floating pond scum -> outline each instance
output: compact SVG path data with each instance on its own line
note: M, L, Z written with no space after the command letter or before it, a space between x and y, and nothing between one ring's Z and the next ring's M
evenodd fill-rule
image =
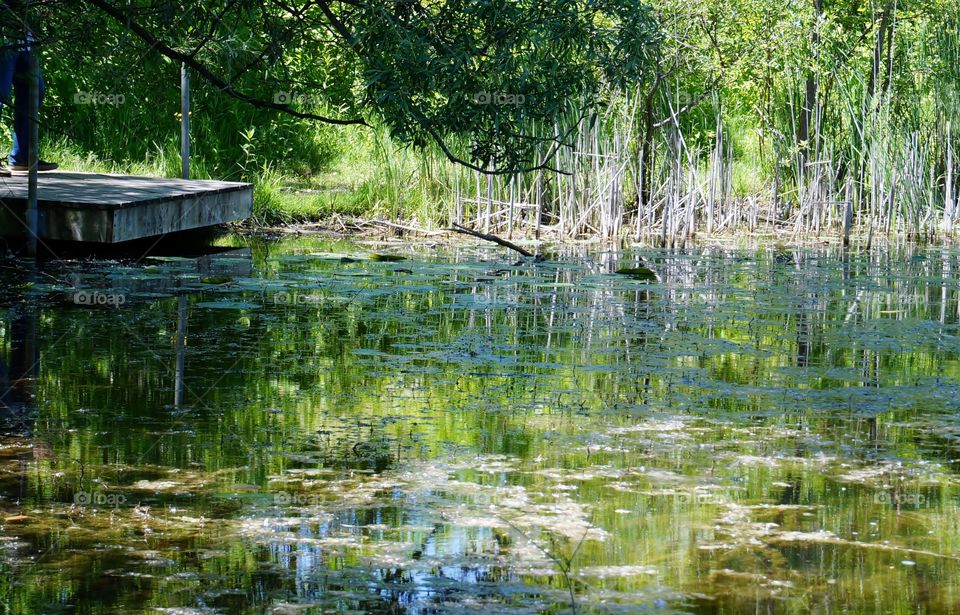
M0 612L121 614L294 613L466 614L603 613L958 612L960 596L960 279L960 251L954 248L844 253L823 248L561 251L545 262L520 261L500 249L334 243L305 237L280 241L223 237L223 251L202 257L54 263L41 276L9 259L0 272ZM639 279L618 272L645 268Z
M189 230L198 229L246 219L252 214L253 189L251 184L210 180L191 180L74 172L41 173L38 182L39 236L40 240L100 243L117 243ZM27 176L0 177L0 236L25 236L27 227L23 222L27 204Z

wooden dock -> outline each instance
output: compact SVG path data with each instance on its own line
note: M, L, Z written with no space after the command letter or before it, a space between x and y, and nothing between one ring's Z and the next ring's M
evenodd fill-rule
M38 183L39 239L56 241L116 243L207 227L246 219L252 214L253 188L251 184L208 180L189 180L120 175L70 172L40 173ZM24 223L27 200L27 176L0 177L0 236L26 236L27 228Z

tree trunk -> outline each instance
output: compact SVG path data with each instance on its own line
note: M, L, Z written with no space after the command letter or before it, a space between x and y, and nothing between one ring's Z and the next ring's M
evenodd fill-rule
M812 47L814 59L814 67L808 72L805 85L805 97L801 115L798 136L802 162L806 163L811 149L812 141L815 136L815 114L818 102L818 84L816 72L817 68L816 63L820 38L818 27L822 12L822 0L813 0L815 22L812 35Z

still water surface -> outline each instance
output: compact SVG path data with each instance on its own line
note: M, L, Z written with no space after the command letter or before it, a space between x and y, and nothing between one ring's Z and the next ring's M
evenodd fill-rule
M960 612L960 250L902 249L845 256L825 249L776 247L560 252L544 263L518 262L501 249L360 245L301 238L275 242L227 237L223 252L202 257L55 263L37 275L8 260L0 270L0 526L0 613L292 613L829 612ZM661 278L647 283L614 272L642 260ZM370 252L403 254L403 262L372 261Z

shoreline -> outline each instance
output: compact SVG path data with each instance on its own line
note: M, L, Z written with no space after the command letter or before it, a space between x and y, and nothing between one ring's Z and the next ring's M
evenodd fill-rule
M780 247L834 247L851 250L870 250L885 246L950 247L957 245L960 240L956 235L941 235L920 240L908 234L898 233L891 236L864 233L851 233L848 246L844 246L843 238L836 233L795 233L791 228L736 231L709 234L703 233L664 245L659 234L641 236L638 240L632 232L610 239L598 237L564 237L548 229L540 237L516 233L511 237L496 230L490 232L524 247L569 246L593 245L602 246L671 248L678 249L706 244L755 246L766 240ZM415 222L388 222L384 220L339 217L312 222L277 225L261 225L246 223L232 227L244 235L279 236L314 236L334 239L385 242L407 239L415 243L426 241L436 244L453 245L473 244L494 245L488 242L473 241L454 231L446 228L431 229L419 227Z

